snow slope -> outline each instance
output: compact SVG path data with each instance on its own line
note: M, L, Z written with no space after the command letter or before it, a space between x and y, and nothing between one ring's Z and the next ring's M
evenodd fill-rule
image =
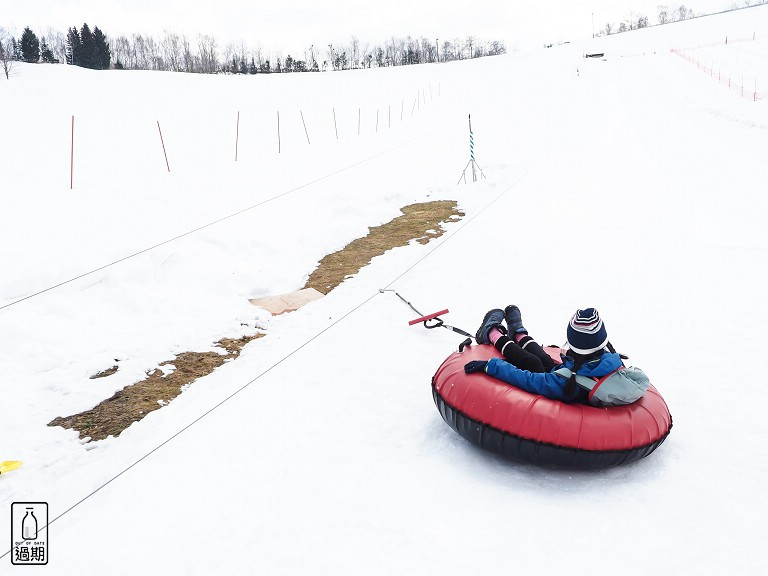
M24 467L0 479L0 512L7 520L12 502L49 502L50 574L455 574L493 572L533 574L764 574L768 568L767 424L762 406L761 341L768 308L763 292L768 246L765 188L768 100L743 97L669 50L705 50L728 73L768 78L768 5L588 42L468 62L352 72L241 78L141 72L94 72L61 66L19 66L12 80L1 83L0 247L0 459L23 459ZM473 332L487 308L517 303L531 332L547 344L564 341L566 321L577 307L598 306L615 345L648 373L671 407L675 428L657 453L631 466L593 473L554 471L510 463L473 448L444 424L431 401L430 376L460 340L450 332L406 326L413 312L384 288L396 290L425 313L449 307L448 322ZM267 332L231 361L120 435L101 442L80 443L75 432L45 426L52 418L86 410L177 353L257 330ZM391 250L322 299L292 314L271 318L246 300L300 288L321 257L391 218L407 203L455 198L467 215L435 242ZM472 114L476 158L488 179L472 185L456 184L469 158L467 115ZM75 186L70 190L71 116L75 115ZM116 360L121 371L105 380L87 378ZM0 520L0 541L10 548L9 522ZM168 154L169 173L162 153L158 122ZM583 53L605 52L605 59L583 59ZM5 555L0 572L17 570Z

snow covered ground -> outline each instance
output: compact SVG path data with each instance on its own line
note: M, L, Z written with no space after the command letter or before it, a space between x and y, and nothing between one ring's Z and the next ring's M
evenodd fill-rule
M1 83L0 194L0 459L23 459L24 467L0 478L0 554L9 549L11 502L49 502L50 574L539 574L765 574L768 570L768 447L761 374L766 302L768 99L742 97L670 50L700 50L723 71L748 77L764 93L768 84L768 5L587 42L467 62L351 72L247 77L83 70L64 66L19 65L10 81ZM528 328L545 343L563 342L567 320L577 307L597 306L615 345L647 372L670 406L675 428L660 449L637 464L601 472L552 471L503 461L468 444L443 423L430 397L430 376L461 339L448 331L406 326L414 314L399 299L379 288L395 289L425 313L448 307L447 322L473 332L487 308L517 303ZM408 203L455 198L467 215L437 240L390 251L325 297L292 314L271 318L247 299L298 289L322 257L392 218ZM215 340L265 330L232 361L115 438L83 444L75 432L46 426L52 418L86 410L179 352L209 350ZM472 114L476 158L488 179L472 185L455 185L469 158L467 115ZM71 116L75 116L74 187L70 190ZM106 379L88 379L117 360L121 370ZM20 570L5 555L0 572ZM605 52L605 59L583 59L583 53ZM168 154L169 173L163 156L158 122Z

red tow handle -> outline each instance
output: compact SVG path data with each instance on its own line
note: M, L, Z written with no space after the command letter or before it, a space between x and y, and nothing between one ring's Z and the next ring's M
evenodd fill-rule
M429 320L433 319L444 314L446 314L450 311L447 309L420 317L411 321L409 321L409 325L413 325L421 322L425 322Z

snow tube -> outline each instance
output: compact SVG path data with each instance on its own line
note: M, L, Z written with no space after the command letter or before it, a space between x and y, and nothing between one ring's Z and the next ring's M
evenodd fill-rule
M511 459L549 467L585 469L603 469L635 461L648 455L664 442L672 427L672 419L664 399L652 385L639 401L626 406L596 407L580 404L567 404L527 392L483 373L464 374L464 365L471 360L486 360L503 357L492 345L467 346L462 352L454 352L441 365L432 379L433 398L443 419L464 438L481 447ZM559 348L547 350L559 360Z

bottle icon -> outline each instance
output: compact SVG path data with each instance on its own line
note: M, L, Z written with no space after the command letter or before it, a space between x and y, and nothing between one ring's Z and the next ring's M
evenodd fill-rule
M34 508L26 508L26 513L22 521L22 536L24 540L36 540L38 531L37 520L34 514Z

